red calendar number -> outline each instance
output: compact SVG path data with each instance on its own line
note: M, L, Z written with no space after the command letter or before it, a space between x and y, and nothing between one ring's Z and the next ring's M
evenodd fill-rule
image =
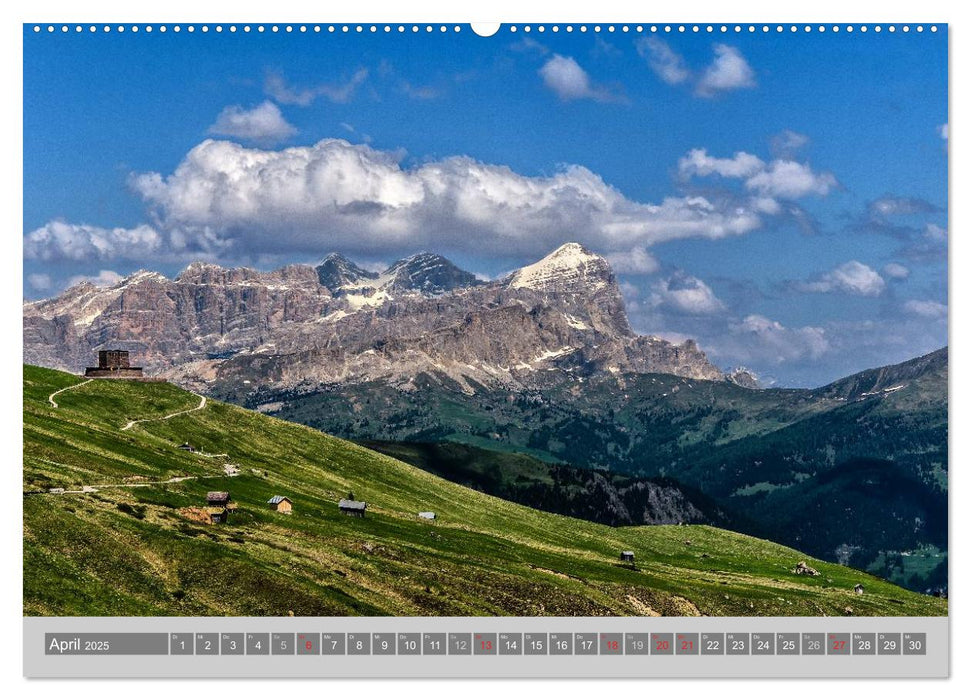
M666 640L656 640L656 651L665 651L669 649L669 642Z
M618 651L619 649L619 642L617 641L609 641L608 640L607 645L608 650L613 651Z
M839 651L845 649L845 640L833 640L833 651Z

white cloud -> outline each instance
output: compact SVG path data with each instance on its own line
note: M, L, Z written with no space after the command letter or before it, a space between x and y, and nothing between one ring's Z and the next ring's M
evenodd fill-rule
M60 221L52 221L26 234L24 241L24 258L47 261L60 260L71 260L75 261L124 258L129 259L145 259L161 249L163 242L162 236L153 227L142 225L132 228L105 228L83 224L73 224Z
M81 282L87 282L99 287L109 287L118 283L124 279L124 276L112 270L102 270L96 275L77 275L72 277L68 280L67 287L71 287Z
M945 123L937 127L937 131L940 137L945 140L949 139L949 123Z
M272 151L254 150L230 142L207 140L191 150L170 176L150 172L132 178L132 184L150 206L161 227L170 232L175 248L193 246L199 250L275 253L339 249L351 252L378 245L387 250L464 250L512 255L540 255L562 243L564 233L604 253L614 253L682 238L719 238L744 234L762 225L757 211L735 202L714 203L703 197L669 197L656 204L630 200L585 167L569 166L550 176L525 177L504 166L485 164L462 155L428 162L409 169L401 167L399 154L330 138L311 146Z
M905 266L895 262L891 262L884 266L882 271L886 277L893 279L905 279L910 275L910 270Z
M775 135L770 140L770 148L772 152L776 157L790 160L809 143L809 137L803 134L787 129Z
M732 158L718 158L709 156L706 149L692 149L688 154L680 159L678 166L681 177L718 175L731 178L749 178L765 170L766 165L760 158L745 152L736 152Z
M737 48L722 44L714 44L715 59L703 72L696 87L696 93L701 96L711 97L721 92L755 86L755 73Z
M842 292L863 296L877 296L882 293L886 285L884 279L874 270L865 264L853 260L843 264L811 281L796 283L795 287L800 291L817 293Z
M817 358L828 352L830 345L824 329L812 326L789 328L776 321L760 315L752 314L737 322L730 324L729 334L722 340L718 352L739 361L750 363L777 365L800 360Z
M925 318L936 319L942 319L947 317L948 309L947 305L937 302L929 300L909 300L904 303L903 308L905 312Z
M826 195L839 183L831 173L816 172L807 164L786 160L776 160L766 163L756 156L742 151L736 153L730 158L718 158L709 155L706 149L693 149L679 161L679 175L683 178L716 175L723 177L744 180L745 187L759 195L753 202L753 206L766 213L775 214L778 210L778 203L774 199L797 199L811 194Z
M362 67L357 70L348 78L342 82L320 84L312 87L298 88L288 83L281 72L268 72L264 82L264 92L279 103L288 105L309 106L319 97L323 97L334 103L346 103L350 101L358 87L368 78L369 71Z
M628 251L608 254L606 257L614 272L624 274L636 274L640 275L651 274L657 271L659 267L658 261L642 246L636 246Z
M569 101L583 99L590 99L601 102L616 101L619 97L603 86L594 84L585 70L571 57L555 54L546 61L539 71L545 85L557 95L562 101Z
M221 111L214 124L208 130L210 134L227 136L263 145L273 145L296 134L298 130L288 123L277 106L268 100L249 110L239 105L228 106Z
M928 223L925 227L924 234L925 238L934 242L947 242L948 232L944 228L932 223Z
M49 274L43 273L32 273L27 276L27 281L31 288L37 291L48 291L52 286L52 280Z
M420 100L430 100L435 99L441 96L441 90L429 85L415 85L407 81L402 81L400 85L401 91L410 98Z
M637 52L647 60L650 67L661 80L668 84L675 85L685 82L691 77L691 73L682 56L673 50L662 40L656 37L645 37L636 43Z
M745 182L746 187L764 195L788 199L796 199L810 194L825 195L837 185L836 177L828 173L816 173L806 164L783 160L775 160L766 169L754 175Z
M701 280L695 277L679 272L666 279L660 280L652 286L651 304L655 307L660 307L677 312L695 315L710 315L724 311L726 307L723 302L719 300L711 288Z

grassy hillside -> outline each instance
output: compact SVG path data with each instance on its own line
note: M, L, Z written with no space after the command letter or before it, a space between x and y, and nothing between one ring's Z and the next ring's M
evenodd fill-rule
M211 401L200 409L163 420L167 415L199 407L201 399L171 385L97 380L86 383L72 375L28 366L24 368L24 613L30 615L567 615L945 615L946 601L912 593L861 572L813 560L787 547L705 526L611 527L537 511L470 490L354 444L234 406ZM206 490L229 490L240 511L225 525L200 525L186 509L203 505ZM370 504L367 518L340 516L335 501L349 492ZM271 512L265 501L277 493L294 501L293 515ZM822 572L818 577L796 576L791 569L803 559ZM637 552L637 570L621 567L617 559L622 548ZM230 478L221 471L226 463L238 465L242 474ZM436 511L436 522L417 520L419 510ZM49 488L83 491L85 486L94 491L54 494ZM200 450L192 453L177 449L185 441ZM855 595L851 587L862 582L866 593Z
M415 379L418 390L405 392L377 381L365 385L328 387L312 393L288 392L230 396L251 406L272 406L276 416L359 441L459 444L501 452L524 453L544 461L649 478L665 477L704 495L735 517L734 525L750 534L782 542L822 558L881 573L887 572L886 561L916 550L947 551L947 386L948 352L946 348L900 364L861 372L822 388L750 390L725 382L698 381L670 375L596 375L550 385L546 390L513 392L482 387L469 396L428 375ZM941 586L942 572L927 567L915 573L893 566L892 579L918 590ZM859 464L877 461L888 467L878 474L881 488L870 488L873 468L860 469Z

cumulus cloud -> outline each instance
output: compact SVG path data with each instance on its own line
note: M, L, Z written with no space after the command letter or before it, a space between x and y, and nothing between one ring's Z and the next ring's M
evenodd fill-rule
M715 59L703 72L696 86L696 93L701 96L712 97L722 92L744 88L754 87L756 83L754 71L738 49L724 44L714 44Z
M540 68L539 73L546 87L552 91L563 101L590 99L600 102L618 101L619 96L604 86L595 84L584 69L571 57L555 54Z
M297 129L288 123L277 106L268 100L249 110L239 105L228 106L221 111L215 122L208 130L210 134L231 137L261 145L273 145L289 138L297 133Z
M731 178L749 178L765 170L766 164L760 158L745 152L737 152L730 158L720 158L709 156L706 149L694 149L679 160L679 173L682 177L718 175Z
M644 37L636 43L637 52L645 59L652 70L663 82L673 85L679 84L688 80L693 75L681 55L671 49L669 45L659 38L653 36Z
M659 280L652 286L651 305L655 307L661 307L678 312L693 315L710 315L724 311L726 307L723 302L719 300L711 288L700 279L682 272L678 272L665 279Z
M363 67L358 69L344 81L333 83L323 83L315 86L299 88L288 83L282 73L272 71L267 73L264 82L264 92L278 102L287 105L308 106L320 97L335 103L346 103L350 101L357 89L368 77L369 71Z
M46 291L51 289L52 285L52 280L49 274L43 273L33 273L28 275L27 276L27 281L31 288L37 291Z
M784 363L810 358L815 359L826 353L830 347L825 330L819 327L811 326L796 328L788 328L779 322L758 314L752 314L730 325L730 332L723 342L719 351L742 361L759 364L764 363L778 365Z
M87 282L99 287L108 287L113 286L123 280L124 276L112 270L100 270L98 274L94 275L77 275L73 276L68 280L67 287L71 287L82 282Z
M71 261L102 260L122 258L129 259L146 259L162 248L163 236L150 226L142 225L132 228L105 228L83 224L74 224L61 221L52 221L26 234L24 241L24 258L46 261Z
M905 312L917 316L930 319L942 319L947 317L948 309L947 305L931 300L909 300L904 303L903 308Z
M905 279L910 275L910 270L905 266L898 263L892 262L884 266L882 271L887 278L899 280L901 279Z
M796 283L795 287L800 291L815 293L841 292L863 296L877 296L882 293L886 285L884 280L875 270L855 259L839 266L832 270L821 275L813 280Z
M830 173L814 171L808 164L779 159L766 163L754 155L744 152L737 152L730 158L718 158L709 155L706 149L693 149L679 161L679 173L682 178L716 175L723 177L743 180L746 188L759 196L752 203L758 209L766 213L777 213L780 208L776 199L794 200L813 194L824 196L838 185L836 178Z
M655 273L659 268L659 262L642 246L636 246L628 251L608 254L606 257L612 268L616 273L642 275Z
M783 159L790 160L809 143L809 137L803 134L787 129L775 135L770 140L770 149L775 157Z
M331 138L311 146L272 151L254 150L230 142L207 140L191 150L170 176L151 172L133 177L132 186L147 201L159 226L173 233L173 241L206 249L216 246L275 253L339 248L351 252L379 245L386 250L457 249L524 255L544 253L560 244L565 233L605 253L625 251L670 240L697 237L714 239L743 234L762 225L757 211L735 201L713 202L701 196L669 197L656 204L632 201L585 167L567 166L551 176L526 177L505 166L487 164L460 155L404 169L399 154Z

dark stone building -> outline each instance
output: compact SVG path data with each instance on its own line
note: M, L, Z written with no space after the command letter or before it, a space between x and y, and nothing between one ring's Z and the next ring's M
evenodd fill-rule
M98 367L88 367L85 371L85 376L103 378L140 378L144 376L142 367L133 367L130 363L129 350L101 350L98 354Z

